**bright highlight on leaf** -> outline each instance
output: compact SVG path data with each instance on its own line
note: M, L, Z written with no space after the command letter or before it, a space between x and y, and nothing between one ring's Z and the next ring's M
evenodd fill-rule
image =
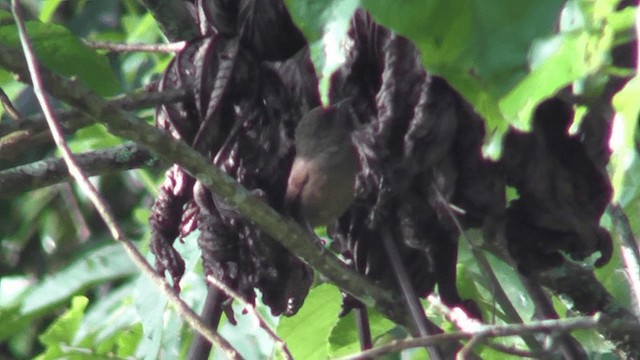
M617 113L614 120L610 146L613 151L611 159L611 163L613 170L612 183L614 187L614 202L626 200L623 205L631 198L638 193L638 189L633 188L629 189L625 189L625 180L627 172L634 161L638 161L635 141L638 129L638 124L640 113L640 77L636 76L613 99L613 103ZM625 194L630 190L631 194Z

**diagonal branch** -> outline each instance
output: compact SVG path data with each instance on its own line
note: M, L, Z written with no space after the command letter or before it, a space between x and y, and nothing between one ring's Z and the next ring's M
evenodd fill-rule
M310 238L306 231L294 222L283 219L281 215L263 202L260 198L253 196L233 179L219 169L212 167L207 159L188 145L149 125L117 106L108 103L81 84L42 69L41 74L46 89L53 95L82 111L97 122L104 123L112 133L142 145L170 162L178 164L214 192L219 195L286 248L304 260L338 286L344 289L367 305L373 307L398 323L413 329L410 317L399 304L399 296L375 285L363 276L348 268L332 254L328 253L317 243ZM22 57L9 48L0 44L0 66L9 70L24 78L27 72Z
M34 145L53 141L43 116L39 114L23 119L19 125L0 123L0 159L16 159L26 151L32 149ZM182 100L186 97L186 90L180 89L173 89L160 92L137 91L119 96L109 101L110 104L116 105L128 110L140 109ZM70 134L81 128L91 125L94 121L78 110L72 109L55 113L64 133Z
M614 329L627 332L639 332L640 328L636 322L628 322L609 319L599 314L591 316L552 320L545 320L523 324L514 324L483 326L476 329L462 332L454 332L426 337L393 341L388 344L350 356L340 358L340 360L350 360L380 357L385 354L402 351L406 349L446 343L447 342L478 338L485 339L499 337L518 336L538 334L567 334L575 330L584 329Z

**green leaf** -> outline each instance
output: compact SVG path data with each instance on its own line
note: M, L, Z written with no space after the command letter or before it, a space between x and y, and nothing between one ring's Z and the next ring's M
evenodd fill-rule
M421 52L424 65L431 72L447 79L452 86L463 95L486 120L487 128L487 141L484 152L493 157L497 156L501 147L501 137L510 123L517 123L516 111L522 103L534 105L555 90L542 85L542 91L526 99L518 92L501 105L501 100L507 96L526 76L530 67L529 58L531 47L535 40L548 37L552 34L563 2L559 0L536 2L521 0L502 2L487 0L474 0L432 1L412 0L399 2L387 0L365 0L364 4L378 22L389 27L413 41ZM525 122L529 121L530 115L525 113Z
M57 359L61 358L64 353L62 345L72 345L74 337L79 327L83 317L85 309L89 301L86 297L79 296L73 298L71 308L56 320L39 338L41 342L46 348L45 352L38 357L39 360Z
M0 324L11 324L8 326L0 326L0 343L6 339L20 334L30 323L33 317L25 316L21 316L19 312L20 305L28 289L32 282L27 276L4 276L0 278Z
M423 53L423 59L428 70L439 73L453 66L458 69L469 67L472 60L469 56L472 50L471 46L472 40L477 34L474 28L473 2L469 0L435 1L411 0L402 1L377 0L366 0L362 2L377 22L412 40Z
M41 9L40 8L39 20L45 23L49 22L55 13L58 8L61 4L63 0L48 0L43 3Z
M118 356L124 357L133 356L142 337L143 333L141 324L137 324L127 331L121 333L117 336L117 340Z
M179 334L184 324L179 316L172 308L167 306L168 302L165 296L155 284L142 274L135 283L135 289L133 293L133 303L142 324L144 334L136 351L136 358L157 359L160 353L167 354L179 354L181 342ZM176 241L174 246L184 259L186 272L180 284L182 290L180 295L187 304L197 311L201 310L206 294L206 288L201 271L196 271L197 265L200 259L200 250L197 244L198 231L194 231L182 241Z
M166 298L159 290L152 281L150 281L142 274L136 282L135 290L133 294L134 304L142 323L144 336L141 341L136 353L136 358L154 359L158 358L162 344L164 329L164 313L167 302Z
M124 140L109 133L102 124L95 124L82 128L75 132L72 138L68 143L69 146L72 152L77 153L95 150L119 145L125 142Z
M57 274L46 277L42 283L32 289L24 300L21 310L21 314L28 314L45 310L58 305L86 287L109 280L120 278L136 274L137 270L120 244L112 244L93 251L85 255Z
M328 284L323 284L312 289L307 297L303 306L300 310L294 317L286 318L282 318L277 329L278 334L287 344L294 358L298 359L326 359L328 355L328 340L331 330L335 323L341 307L341 298L339 290L335 286Z
M629 178L627 174L633 163L638 161L637 156L635 139L638 131L638 124L640 112L640 76L636 76L613 98L613 105L617 112L614 122L610 142L613 152L611 159L611 165L613 169L612 184L614 188L614 196L613 201L616 202L622 199L625 203L634 198L639 189L637 186L630 187L624 186L635 177Z
M67 29L59 25L34 21L29 21L26 25L28 35L32 42L39 61L48 68L53 71L68 77L77 77L98 94L104 96L113 95L121 88L111 69L107 58L86 46ZM6 45L22 51L16 25L0 25L0 44Z
M118 336L119 333L130 329L140 321L132 299L137 284L135 280L131 280L119 287L109 292L92 303L91 308L87 311L82 324L77 333L77 339L82 341L91 337L92 343L101 343Z
M343 46L349 29L352 16L359 5L359 0L306 1L293 0L285 0L292 18L308 40L313 64L319 79L319 88L323 104L328 104L328 89L330 77L345 60L347 46Z
M98 355L104 355L108 356L114 354L120 357L131 357L134 355L143 334L142 325L139 323L129 328L125 329L119 331L109 338L97 343L92 342L87 344L87 347L94 349Z
M355 312L351 311L348 315L338 319L331 331L329 339L329 355L332 357L339 357L357 353L360 351L360 346L359 337L355 321ZM371 334L374 341L396 327L395 323L385 318L374 309L368 308L368 314Z

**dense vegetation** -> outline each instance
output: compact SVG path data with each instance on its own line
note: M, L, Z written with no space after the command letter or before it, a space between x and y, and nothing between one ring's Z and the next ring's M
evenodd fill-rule
M361 350L356 326L366 308L374 347L425 333L406 306L388 245L399 253L415 295L440 294L421 301L431 323L447 332L468 332L453 341L440 340L437 353L472 352L488 360L546 353L567 358L640 358L638 245L633 236L639 233L638 124L640 89L637 76L636 9L631 2L610 0L532 1L356 1L181 1L53 1L23 1L26 29L41 65L42 80L70 148L97 188L107 202L119 230L106 226L84 187L71 180L36 100L13 12L8 4L0 4L0 87L4 92L0 145L0 358L185 358L198 341L182 310L166 296L174 290L196 313L202 310L208 291L206 276L214 275L246 302L227 300L227 289L217 298L218 331L244 358L287 357L280 340L295 358L306 359L347 356ZM349 105L360 162L354 203L339 220L317 229L322 245L291 221L282 221L287 179L294 155L293 132L301 117L315 106L340 103ZM127 246L129 240L167 280L162 288L143 271ZM479 337L471 324L453 322L446 306L456 306L489 325ZM274 336L257 324L251 306L276 330ZM403 354L415 359L427 357L424 348L411 348ZM113 44L166 44L151 50ZM542 326L546 336L533 336L526 325ZM519 336L499 337L498 331L509 331ZM231 182L210 164L237 180ZM525 324L505 330L503 324ZM218 345L212 356L224 355Z

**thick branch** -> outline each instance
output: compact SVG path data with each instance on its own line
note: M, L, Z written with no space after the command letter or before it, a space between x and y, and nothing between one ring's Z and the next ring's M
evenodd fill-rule
M15 159L35 145L53 141L43 116L39 114L23 119L19 125L4 123L0 123L0 159ZM130 110L146 108L161 104L179 101L184 99L187 92L181 89L173 89L160 92L138 91L120 96L107 103L122 107L123 109ZM57 112L56 117L60 122L65 134L70 134L95 122L76 109Z
M95 49L100 49L112 52L146 52L169 53L173 53L181 51L186 47L186 42L184 41L166 44L147 44L141 43L129 44L110 42L100 42L85 40L83 41L86 45Z
M55 158L40 161L6 170L0 172L0 197L11 197L29 191L69 180L70 176L63 159ZM153 166L156 161L149 153L134 143L130 143L107 149L93 151L76 155L77 164L90 176L122 171L145 166Z

